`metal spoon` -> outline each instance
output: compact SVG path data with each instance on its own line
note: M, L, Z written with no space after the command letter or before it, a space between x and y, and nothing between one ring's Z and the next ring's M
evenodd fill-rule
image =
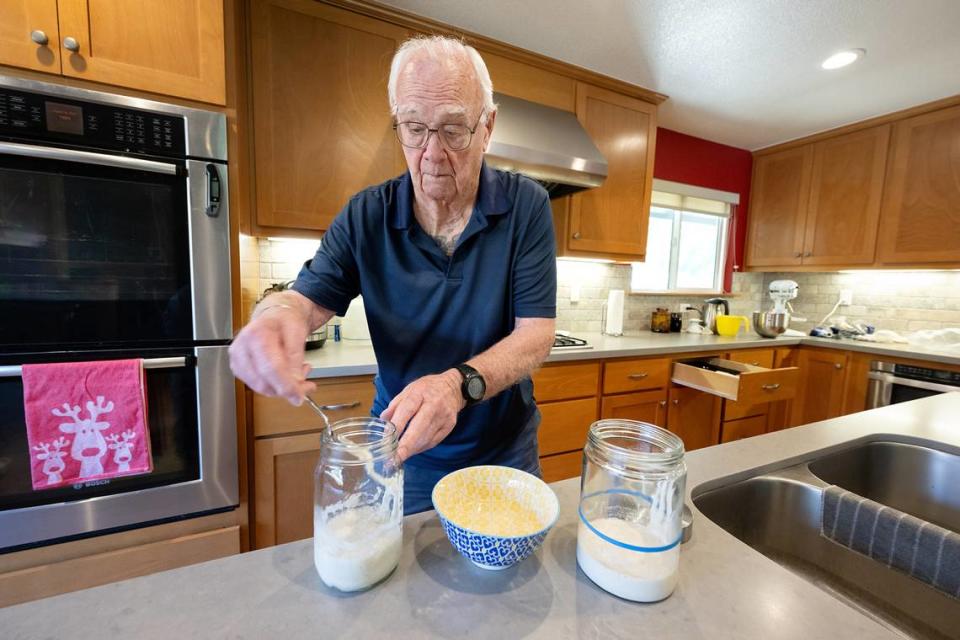
M320 405L317 404L309 395L305 395L304 398L305 402L322 418L326 426L326 430L332 435L331 425L329 420Z

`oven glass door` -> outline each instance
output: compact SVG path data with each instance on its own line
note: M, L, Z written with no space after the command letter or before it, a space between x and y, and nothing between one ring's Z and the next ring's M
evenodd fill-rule
M185 345L193 340L187 182L182 162L141 162L151 169L135 168L138 160L93 154L127 166L109 166L57 157L70 151L44 147L51 158L0 152L0 353L51 348L88 348L136 344L142 347Z
M920 388L898 384L893 382L890 388L891 391L890 404L895 404L940 394L942 391Z
M200 432L198 426L197 366L192 350L155 350L148 355L116 352L69 353L69 361L144 357L149 427L154 471L147 474L104 480L68 487L36 490L32 488L30 472L30 451L28 445L23 406L23 385L20 376L0 376L0 405L4 409L0 414L0 511L75 501L186 482L200 478ZM48 357L19 358L15 363L8 357L0 359L0 364L18 364L41 361L50 362L54 358ZM160 358L168 359L168 368L148 368Z

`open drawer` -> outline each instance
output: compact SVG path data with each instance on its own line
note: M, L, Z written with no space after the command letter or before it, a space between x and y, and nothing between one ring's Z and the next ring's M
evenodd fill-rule
M795 367L771 369L719 358L702 358L675 362L671 379L673 383L696 389L731 400L747 404L788 400L795 396L798 383L799 370Z

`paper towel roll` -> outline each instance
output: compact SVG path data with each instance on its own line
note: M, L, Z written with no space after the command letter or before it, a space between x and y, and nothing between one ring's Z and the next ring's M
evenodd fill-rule
M604 329L604 333L611 335L618 336L623 334L624 294L624 290L612 289L608 294L606 314L606 323Z

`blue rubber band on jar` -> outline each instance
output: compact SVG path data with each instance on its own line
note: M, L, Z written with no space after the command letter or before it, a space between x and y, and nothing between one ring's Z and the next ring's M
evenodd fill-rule
M580 502L581 506L578 506L578 513L581 520L589 530L603 540L618 547L628 550L645 553L654 553L667 551L675 547L680 544L682 537L682 531L675 541L667 545L658 547L646 547L628 544L617 540L601 532L592 525L587 519L582 510L582 504L584 500L603 494L608 494L610 493L632 495L640 498L649 503L653 502L649 497L642 493L616 489L597 492L583 497Z

